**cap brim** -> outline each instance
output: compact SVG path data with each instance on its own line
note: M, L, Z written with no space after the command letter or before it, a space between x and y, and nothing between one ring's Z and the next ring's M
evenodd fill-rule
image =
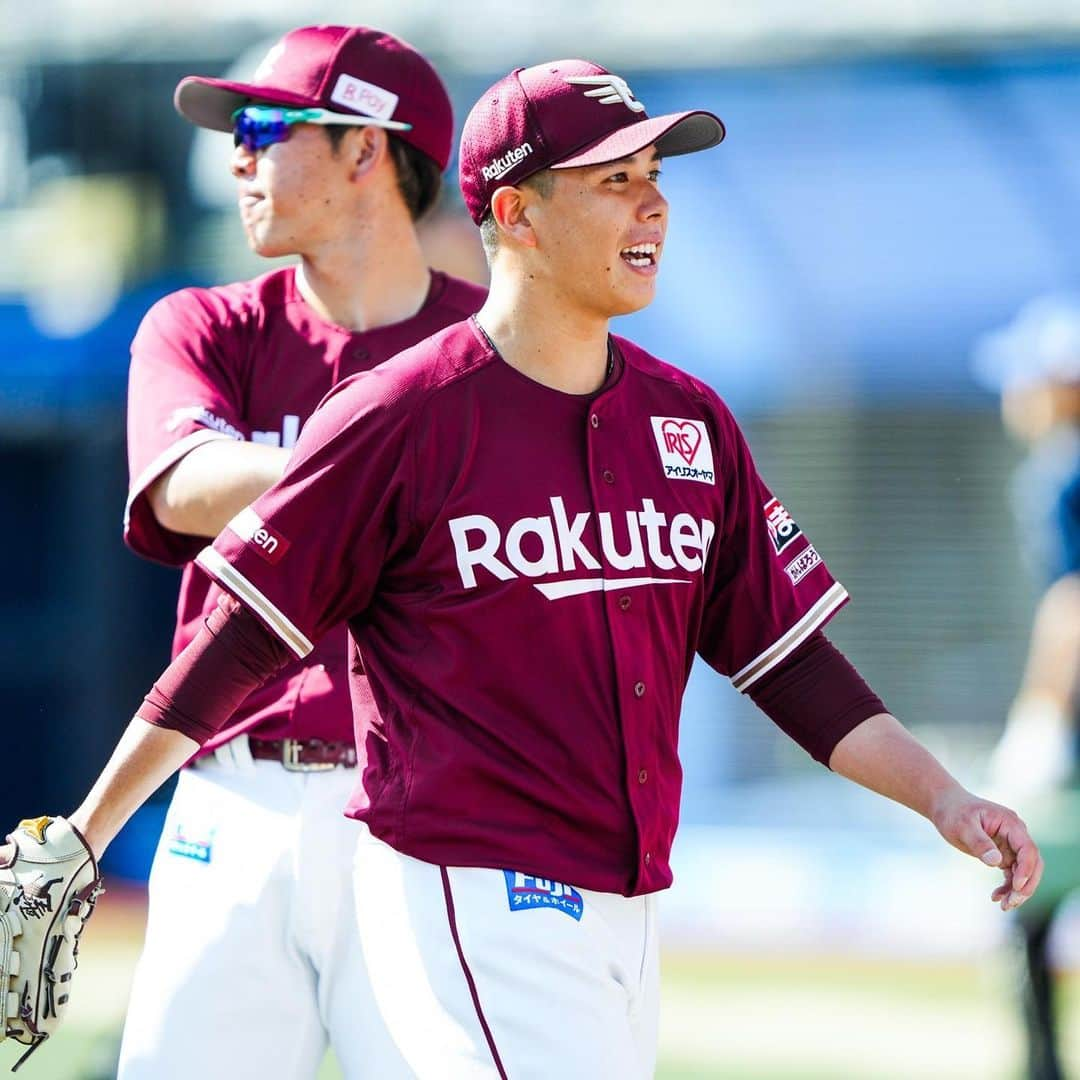
M570 157L550 166L558 169L597 165L630 156L655 143L661 157L685 155L710 148L720 143L725 135L724 125L716 116L706 111L693 110L644 120L623 128L577 151Z
M273 103L294 107L307 107L315 104L310 97L277 90L264 86L198 76L188 76L180 81L174 95L174 104L178 112L195 125L227 133L233 130L232 115L237 109L252 101Z

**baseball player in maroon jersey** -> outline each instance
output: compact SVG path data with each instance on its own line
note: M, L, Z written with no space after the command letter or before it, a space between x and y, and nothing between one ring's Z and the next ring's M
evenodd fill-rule
M1039 854L1017 814L966 792L892 716L820 629L847 599L805 534L759 476L733 416L708 386L609 332L609 319L650 303L664 246L668 208L658 184L660 159L711 148L724 135L719 119L701 110L650 118L625 81L593 64L569 59L517 70L486 92L466 122L460 157L461 188L491 257L492 290L480 312L336 389L308 422L283 478L231 521L197 561L224 590L218 609L151 691L95 787L71 819L97 851L162 777L218 731L260 675L303 656L344 619L362 656L377 710L359 716L363 776L348 810L360 822L355 881L357 923L379 1009L407 1066L371 1057L377 1077L647 1077L655 1059L658 973L655 895L668 886L681 780L676 748L679 703L694 654L699 652L823 764L926 815L950 843L1005 872L992 897L1008 909L1030 897L1042 872Z
M179 654L215 608L221 589L190 560L237 512L281 475L299 432L322 397L346 376L367 369L479 308L484 291L427 269L414 224L436 198L452 145L452 108L440 78L424 57L393 36L367 28L320 26L294 30L272 49L249 85L191 76L179 84L175 105L194 124L235 134L232 161L243 224L253 250L264 256L299 255L299 263L235 285L175 292L149 311L133 344L129 411L131 476L125 539L138 554L184 567L174 648ZM152 872L148 935L133 989L119 1072L123 1078L241 1075L314 1076L329 1036L348 1074L359 1076L372 1036L364 1031L364 971L356 943L350 885L356 826L340 814L354 783L356 756L349 700L347 634L344 625L252 693L181 775ZM358 714L373 708L366 690L356 702Z

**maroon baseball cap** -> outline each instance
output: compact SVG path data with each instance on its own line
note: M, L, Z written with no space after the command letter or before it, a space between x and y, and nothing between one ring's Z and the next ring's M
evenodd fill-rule
M625 80L588 61L573 59L554 61L514 71L488 89L469 113L462 132L459 160L459 180L466 207L477 224L488 211L492 194L500 186L513 185L546 168L568 168L599 164L629 156L654 143L663 157L692 153L718 144L726 134L722 122L712 113L700 109L649 118L642 103L636 100Z
M266 55L249 83L189 75L178 84L173 101L178 111L192 123L215 130L232 131L232 113L250 102L278 104L296 108L318 107L343 114L371 116L373 124L394 122L412 125L408 130L395 130L399 137L430 157L444 170L449 162L453 131L452 106L445 86L432 65L410 45L388 33L371 28L322 25L290 30Z

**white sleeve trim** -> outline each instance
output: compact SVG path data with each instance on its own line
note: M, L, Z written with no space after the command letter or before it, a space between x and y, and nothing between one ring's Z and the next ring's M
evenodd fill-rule
M168 447L147 465L132 483L126 502L124 514L124 529L129 528L131 509L135 501L154 481L195 447L210 441L223 439L234 441L230 435L207 428L190 433Z
M849 598L846 590L838 583L834 583L802 618L780 638L730 678L736 690L743 692L761 677L777 665L827 620Z
M314 645L286 616L230 563L212 547L207 547L200 552L195 561L240 600L257 613L270 628L298 658L302 659L312 652Z

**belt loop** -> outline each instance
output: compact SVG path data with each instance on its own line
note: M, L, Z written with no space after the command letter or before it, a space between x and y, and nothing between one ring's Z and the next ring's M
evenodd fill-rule
M241 734L229 742L232 749L236 766L240 770L246 772L255 772L255 763L251 750L248 736Z
M215 748L213 752L215 758L218 764L223 768L227 770L235 769L236 763L231 748L230 743L225 743Z

